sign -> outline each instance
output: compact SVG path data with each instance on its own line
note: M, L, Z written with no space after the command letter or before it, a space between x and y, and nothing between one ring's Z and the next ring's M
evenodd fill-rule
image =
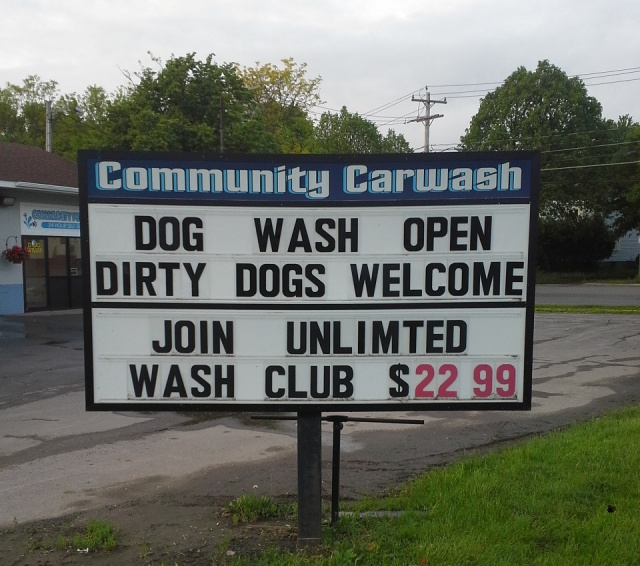
M34 239L26 241L26 248L30 255L30 258L35 259L44 259L43 240L39 239Z
M530 152L474 154L359 156L252 156L242 157L110 152L80 152L80 188L84 251L87 400L88 409L125 410L321 410L530 409L535 262L533 240L537 207L538 155Z
M21 234L26 236L30 235L80 237L80 214L78 208L73 206L64 206L44 204L20 203L21 221Z

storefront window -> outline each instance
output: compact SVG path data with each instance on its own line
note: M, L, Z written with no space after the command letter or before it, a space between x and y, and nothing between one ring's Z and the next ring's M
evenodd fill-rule
M23 245L30 253L30 258L24 262L25 284L25 292L26 310L42 309L47 308L48 304L47 292L46 259L45 252L46 238L35 238L23 238Z
M53 237L23 237L23 246L30 250L30 259L24 262L25 292L25 310L81 308L82 304L82 262L80 238L76 238L52 236Z

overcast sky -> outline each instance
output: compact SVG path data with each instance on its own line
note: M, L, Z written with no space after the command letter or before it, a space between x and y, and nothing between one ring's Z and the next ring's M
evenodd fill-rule
M435 152L455 145L477 110L481 97L521 66L533 71L539 60L547 59L570 75L580 75L588 86L589 93L601 102L605 119L627 114L640 121L640 2L636 0L355 0L125 0L0 0L0 84L20 83L30 74L57 81L62 93L81 92L89 85L100 85L110 92L126 82L122 70L136 71L141 63L152 65L148 52L163 59L195 52L199 60L214 52L216 62L253 66L256 62L276 64L288 57L308 65L309 77L322 76L321 93L324 109L339 110L341 106L374 120L384 132L389 125L406 137L414 148L421 148L425 131L421 123L404 123L417 116L420 105L411 101L412 95L423 97L427 84L433 100L447 98L448 104L436 104L431 112L445 115L432 123L430 140Z

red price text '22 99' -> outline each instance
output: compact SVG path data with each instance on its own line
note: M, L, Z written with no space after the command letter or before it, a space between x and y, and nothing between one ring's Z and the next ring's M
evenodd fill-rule
M448 363L435 367L430 364L419 364L414 372L422 378L416 386L414 392L414 398L421 399L459 399L459 393L457 388L458 372L457 365ZM506 363L498 365L496 369L488 364L479 364L473 368L473 398L483 399L492 397L511 398L516 394L517 383L516 378L516 368L511 364ZM396 385L388 390L392 398L408 397L410 393L409 383L402 376L408 375L410 371L408 366L404 364L397 364L390 367L389 376Z

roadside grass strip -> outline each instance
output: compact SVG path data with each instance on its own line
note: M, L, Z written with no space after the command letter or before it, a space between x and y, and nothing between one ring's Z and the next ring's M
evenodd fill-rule
M608 306L586 305L536 305L535 310L536 313L556 313L579 314L627 314L636 315L640 314L640 306Z
M481 456L472 456L454 464L425 473L386 498L369 498L346 507L355 514L342 517L335 527L325 526L322 547L313 553L284 553L272 549L253 557L235 557L230 563L242 565L399 565L559 565L632 565L640 562L640 408L632 407ZM371 510L404 512L372 515Z

